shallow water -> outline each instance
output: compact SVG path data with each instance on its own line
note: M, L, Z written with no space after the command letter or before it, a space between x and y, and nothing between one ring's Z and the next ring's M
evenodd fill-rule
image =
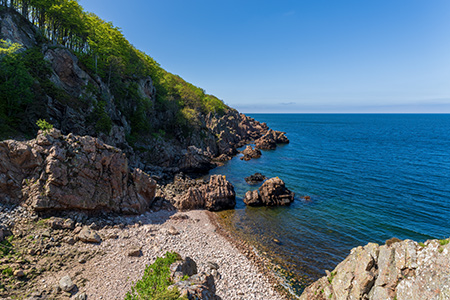
M291 144L279 146L275 151L264 151L261 158L245 162L235 157L224 166L212 170L209 174L223 174L233 183L238 197L236 210L220 213L238 234L251 241L280 267L298 294L305 285L323 275L325 269L331 270L348 255L351 248L371 242L382 243L392 237L422 241L433 238L448 238L450 234L450 115L354 114L249 114L254 118L268 124L270 128L287 132ZM247 208L242 201L245 192L260 186L248 186L243 178L259 171L268 177L277 176L284 180L287 187L296 193L296 200L290 207L270 208ZM311 201L302 200L303 195L311 196ZM279 246L273 242L274 237L283 243Z

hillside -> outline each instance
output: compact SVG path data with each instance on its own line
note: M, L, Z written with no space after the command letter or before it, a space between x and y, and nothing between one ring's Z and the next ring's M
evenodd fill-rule
M235 148L262 136L268 130L267 126L239 113L203 90L164 70L154 59L133 47L116 27L91 13L86 13L76 1L69 0L49 1L0 1L0 139L13 138L31 138L37 131L36 121L43 118L66 134L89 135L99 138L106 143L120 148L125 151L132 165L161 176L179 171L197 172L207 170L213 166L215 157L223 162L236 152Z

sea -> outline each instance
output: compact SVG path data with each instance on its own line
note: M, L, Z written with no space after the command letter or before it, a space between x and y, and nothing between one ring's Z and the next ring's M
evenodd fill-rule
M241 153L223 166L215 168L209 174L223 174L234 185L237 197L236 209L218 213L220 219L239 237L247 241L273 264L275 272L282 277L286 285L294 294L299 295L308 284L325 275L325 270L332 270L349 254L351 249L372 242L380 244L393 237L421 242L436 238L441 239L450 237L450 114L247 114L261 122L266 122L270 128L285 132L291 143L278 146L276 150L263 151L261 158L248 161L240 160ZM296 196L293 204L288 207L246 207L242 200L246 192L260 187L248 185L244 178L258 171L268 177L279 177Z

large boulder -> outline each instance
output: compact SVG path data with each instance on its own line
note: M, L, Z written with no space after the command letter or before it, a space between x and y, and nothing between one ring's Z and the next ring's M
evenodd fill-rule
M256 191L251 191L247 192L243 200L246 205L253 206L259 206L263 205L268 206L281 206L290 205L294 200L294 193L287 189L284 182L279 178L277 177L266 180L260 188Z
M142 212L149 208L153 201L156 189L156 183L150 176L138 169L130 170L126 156L121 150L105 144L98 139L89 136L63 135L58 130L54 129L47 133L40 132L36 139L25 142L21 142L9 140L0 142L0 200L25 205L36 211L65 210L106 211L137 214Z
M179 169L184 172L205 172L211 169L213 166L211 162L211 157L205 152L198 148L194 146L189 146L187 150L183 151L184 153L179 163Z
M230 182L225 179L225 176L219 175L212 175L208 183L204 183L196 186L191 186L186 192L174 197L174 206L181 210L200 209L205 209L213 211L234 208L236 203L235 198L235 193L234 188Z
M409 240L401 241L393 240L380 247L378 244L370 243L364 247L359 247L352 249L350 255L331 272L327 272L327 276L321 278L306 289L300 298L302 300L321 300L359 299L382 300L386 299L411 300L450 299L450 245L448 240L431 240L422 244Z

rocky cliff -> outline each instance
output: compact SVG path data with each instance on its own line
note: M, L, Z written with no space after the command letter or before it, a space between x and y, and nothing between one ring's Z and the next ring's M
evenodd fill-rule
M101 77L84 65L74 52L65 47L47 41L33 25L12 9L2 8L0 12L0 39L21 45L27 71L33 78L34 82L30 88L34 96L28 103L17 107L17 111L22 111L20 124L10 125L20 132L27 128L26 134L32 135L37 129L35 123L37 119L46 119L64 134L87 135L94 137L109 145L119 148L125 152L131 165L156 175L172 174L179 171L192 172L205 171L215 166L214 162L224 161L236 153L236 148L261 137L269 131L267 125L244 115L229 107L220 112L206 112L195 107L200 103L193 102L192 107L182 107L180 103L191 103L192 99L175 101L169 96L164 99L157 99L158 92L151 77L126 76L115 78L120 84L112 84L111 74ZM144 104L146 110L141 111ZM35 65L41 66L36 70Z
M47 133L41 131L36 139L25 142L10 140L0 142L0 197L2 201L26 206L36 211L57 211L71 210L112 212L121 213L142 213L150 207L154 199L156 188L156 182L148 175L139 169L129 169L127 157L120 149L104 144L101 140L88 136L62 135L59 130L54 129Z
M378 244L370 243L364 247L358 247L353 249L348 257L331 272L327 272L327 276L321 278L305 290L300 299L305 300L321 300L332 299L341 300L360 299L383 300L391 299L400 300L425 300L429 299L439 300L450 299L450 247L449 240L431 240L422 244L410 240L400 241L396 238L387 241L386 245L380 246Z

